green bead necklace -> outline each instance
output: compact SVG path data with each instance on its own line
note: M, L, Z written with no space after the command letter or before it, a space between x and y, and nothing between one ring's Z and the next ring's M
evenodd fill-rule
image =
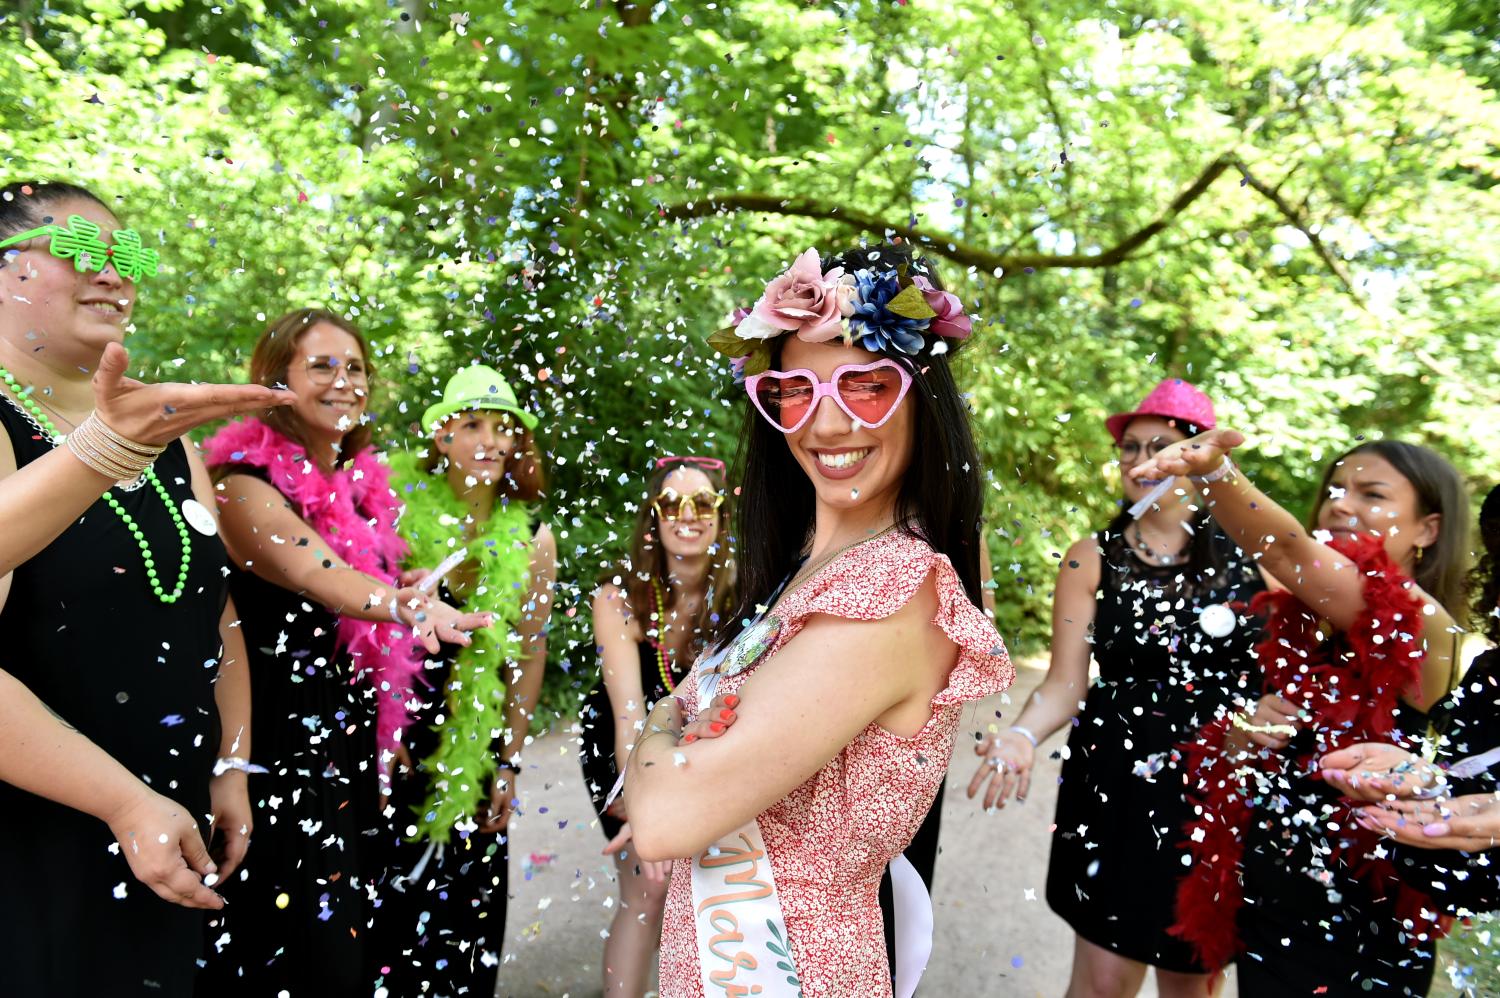
M169 512L181 541L181 559L176 585L170 593L166 592L158 576L151 546L140 527L111 491L106 491L102 497L111 510L116 514L139 546L148 581L155 596L164 604L173 604L181 597L185 589L191 558L191 542L188 528L175 503L151 467L146 467L144 477L151 485ZM9 371L0 366L0 378L44 432L55 448L64 438L27 389L23 388Z

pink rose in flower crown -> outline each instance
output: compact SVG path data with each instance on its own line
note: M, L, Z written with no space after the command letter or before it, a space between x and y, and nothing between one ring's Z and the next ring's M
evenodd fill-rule
M927 305L937 313L931 320L929 331L935 335L965 340L972 332L972 323L970 317L964 313L961 299L954 294L934 288L929 279L922 275L913 276L913 284L920 290Z
M780 331L795 330L800 338L809 342L827 341L843 333L843 323L837 287L844 270L838 267L824 275L816 250L809 249L797 258L789 270L771 281L749 317L737 327L737 334L743 338L765 338L761 327L771 327ZM752 330L747 334L746 325Z

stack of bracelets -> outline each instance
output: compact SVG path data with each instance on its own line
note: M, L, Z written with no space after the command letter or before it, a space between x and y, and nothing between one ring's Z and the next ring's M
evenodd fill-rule
M135 481L164 451L166 447L141 444L127 439L106 425L94 412L76 428L66 438L66 444L76 457L91 469L123 485Z

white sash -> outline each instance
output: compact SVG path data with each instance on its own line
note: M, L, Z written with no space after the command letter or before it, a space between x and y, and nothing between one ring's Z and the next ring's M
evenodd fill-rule
M911 998L928 964L932 950L934 919L931 899L924 882L904 854L899 854L888 864L891 877L894 914L895 960L894 991L896 998Z
M707 998L799 998L802 994L770 862L757 823L753 820L692 858L693 911L703 989ZM890 862L895 919L895 998L912 998L928 963L933 941L933 912L927 888L906 856L898 855Z
M708 998L801 998L802 993L770 862L757 821L753 819L691 859L693 911L702 987ZM933 924L932 902L921 879L904 855L897 855L889 865L893 888L896 966L894 988L895 998L911 998L931 956ZM722 675L734 675L753 665L776 640L780 622L764 611L728 646L700 660L696 668L700 709L714 698ZM768 602L774 604L785 581Z
M712 998L800 998L801 992L772 871L757 822L753 820L692 858L693 911L704 994Z

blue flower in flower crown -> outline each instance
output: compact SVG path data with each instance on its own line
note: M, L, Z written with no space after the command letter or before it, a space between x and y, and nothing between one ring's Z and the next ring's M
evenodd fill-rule
M885 306L902 291L898 273L894 269L877 273L864 269L855 272L856 293L853 312L848 318L849 333L857 338L861 347L872 352L892 348L913 356L922 350L925 342L922 334L928 330L931 320L907 318L888 311Z

